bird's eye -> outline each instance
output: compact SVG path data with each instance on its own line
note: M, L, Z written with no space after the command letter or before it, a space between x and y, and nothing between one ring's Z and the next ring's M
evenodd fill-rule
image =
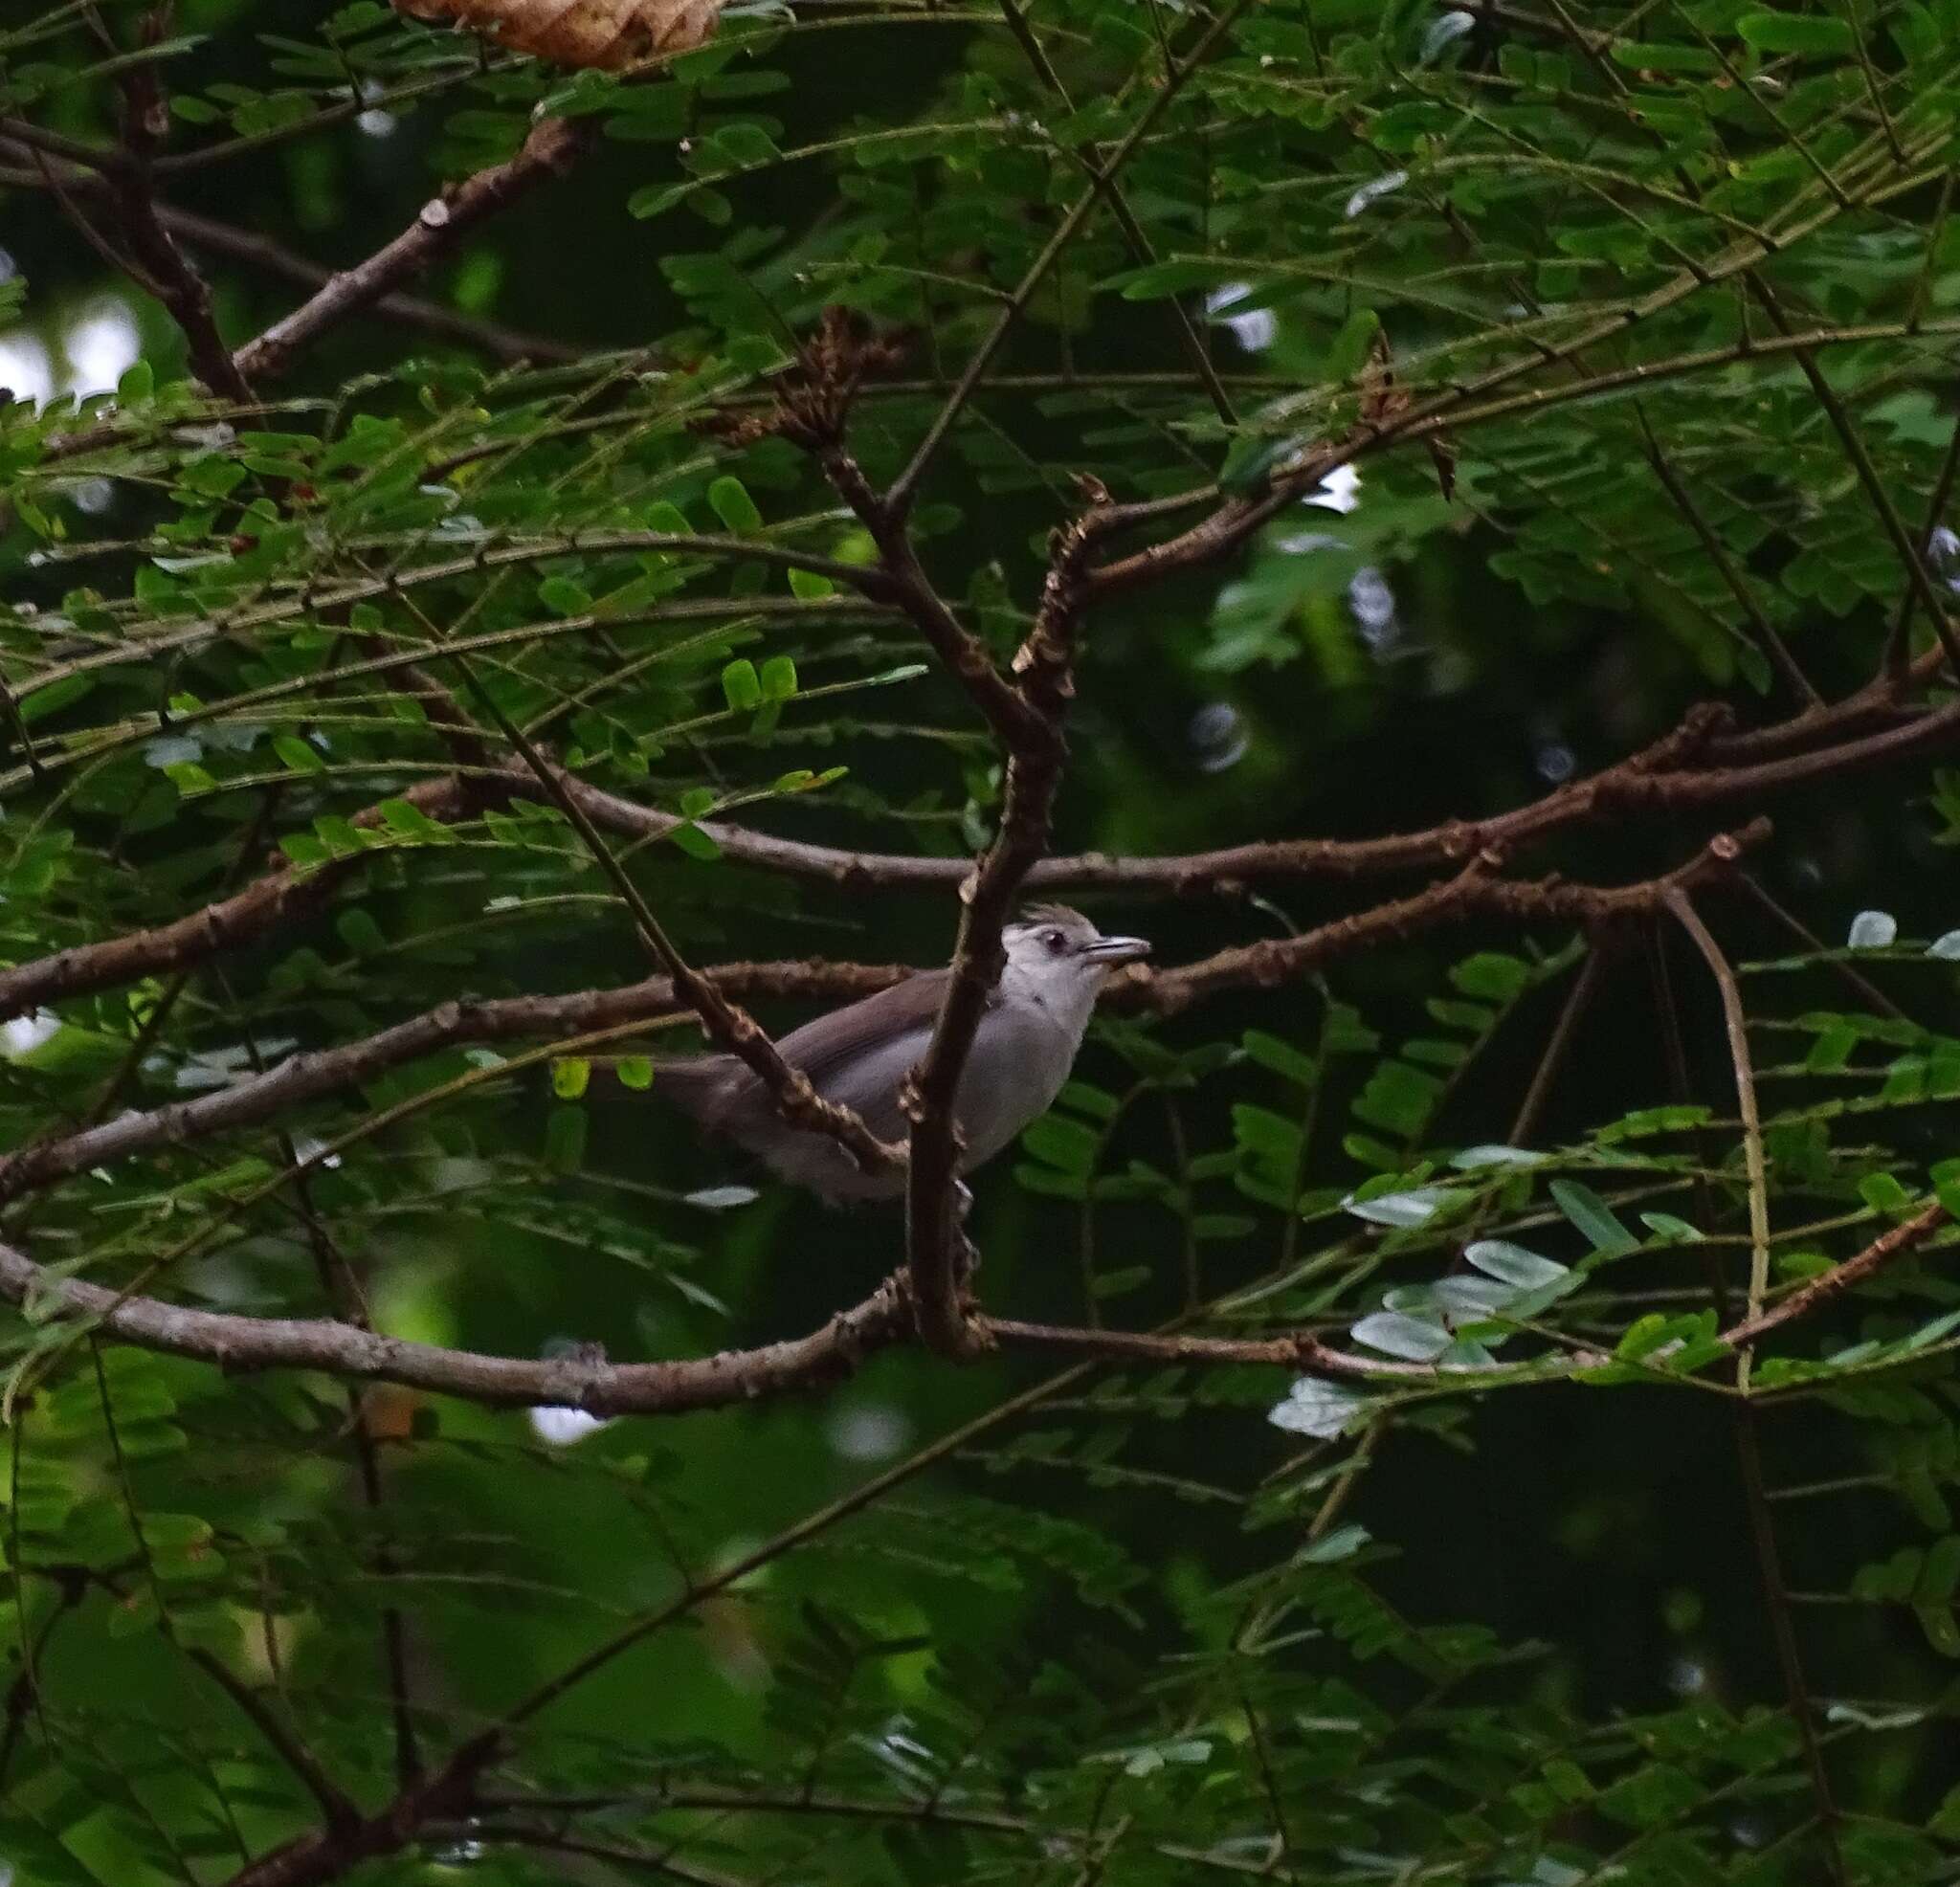
M1058 929L1050 929L1044 934L1043 941L1045 946L1051 954L1060 954L1065 947L1066 942L1064 935Z

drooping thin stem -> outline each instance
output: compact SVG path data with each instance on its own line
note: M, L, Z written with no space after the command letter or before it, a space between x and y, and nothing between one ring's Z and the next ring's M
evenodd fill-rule
M1605 947L1594 941L1560 1010L1506 1140L1508 1145L1528 1148L1536 1135L1547 1100L1569 1056L1580 1023L1596 994L1605 966Z
M1750 1240L1750 1259L1747 1301L1747 1321L1751 1322L1761 1315L1769 1282L1770 1242L1767 1174L1761 1122L1747 1031L1747 1019L1733 969L1682 887L1670 886L1663 900L1700 951L1715 981L1720 996L1743 1129ZM1745 1344L1738 1362L1738 1386L1747 1390L1750 1356Z

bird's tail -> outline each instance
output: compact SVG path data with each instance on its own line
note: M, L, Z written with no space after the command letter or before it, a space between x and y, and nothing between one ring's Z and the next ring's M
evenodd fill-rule
M651 1091L658 1098L670 1101L709 1130L720 1129L734 1082L743 1071L741 1065L732 1055L715 1054L655 1060Z

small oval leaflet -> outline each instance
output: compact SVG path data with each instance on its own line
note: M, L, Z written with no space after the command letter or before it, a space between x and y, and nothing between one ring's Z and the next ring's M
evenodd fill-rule
M1453 1340L1445 1329L1398 1312L1378 1312L1362 1319L1352 1326L1350 1334L1357 1343L1386 1355L1415 1362L1432 1362L1450 1346Z
M1499 1143L1491 1143L1463 1148L1452 1158L1450 1164L1460 1170L1472 1170L1500 1166L1525 1167L1542 1165L1550 1157L1547 1154Z
M1286 1398L1268 1410L1268 1422L1283 1430L1322 1439L1335 1438L1369 1407L1371 1399L1365 1393L1348 1386L1310 1377L1297 1378Z
M1859 913L1853 920L1847 938L1847 946L1854 949L1887 948L1895 942L1898 934L1898 922L1890 913L1877 910L1867 910Z
M1481 1240L1466 1246L1463 1254L1467 1262L1489 1276L1524 1290L1535 1290L1567 1276L1570 1268L1515 1244L1500 1240Z
M1377 1195L1366 1200L1358 1200L1351 1194L1342 1201L1343 1209L1355 1216L1370 1222L1393 1228L1408 1228L1425 1224L1453 1194L1445 1188L1420 1188L1401 1192Z
M1927 952L1927 957L1945 961L1960 961L1960 928L1944 933L1929 944Z

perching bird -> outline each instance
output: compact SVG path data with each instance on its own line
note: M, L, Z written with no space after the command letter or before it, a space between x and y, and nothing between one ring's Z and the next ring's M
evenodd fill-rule
M1151 946L1141 938L1102 936L1085 917L1062 906L1036 906L1002 932L1006 965L982 1017L957 1090L955 1115L964 1143L962 1173L989 1161L1050 1106L1068 1077L1100 990L1110 969L1147 956ZM925 1054L950 971L928 970L799 1027L777 1044L786 1062L803 1072L823 1099L854 1109L880 1139L902 1143L909 1126L899 1102L902 1083ZM727 1135L782 1178L814 1191L830 1203L898 1197L905 1188L902 1171L866 1172L829 1136L793 1126L778 1113L761 1078L731 1054L713 1054L657 1066L654 1091L674 1100L711 1131Z

